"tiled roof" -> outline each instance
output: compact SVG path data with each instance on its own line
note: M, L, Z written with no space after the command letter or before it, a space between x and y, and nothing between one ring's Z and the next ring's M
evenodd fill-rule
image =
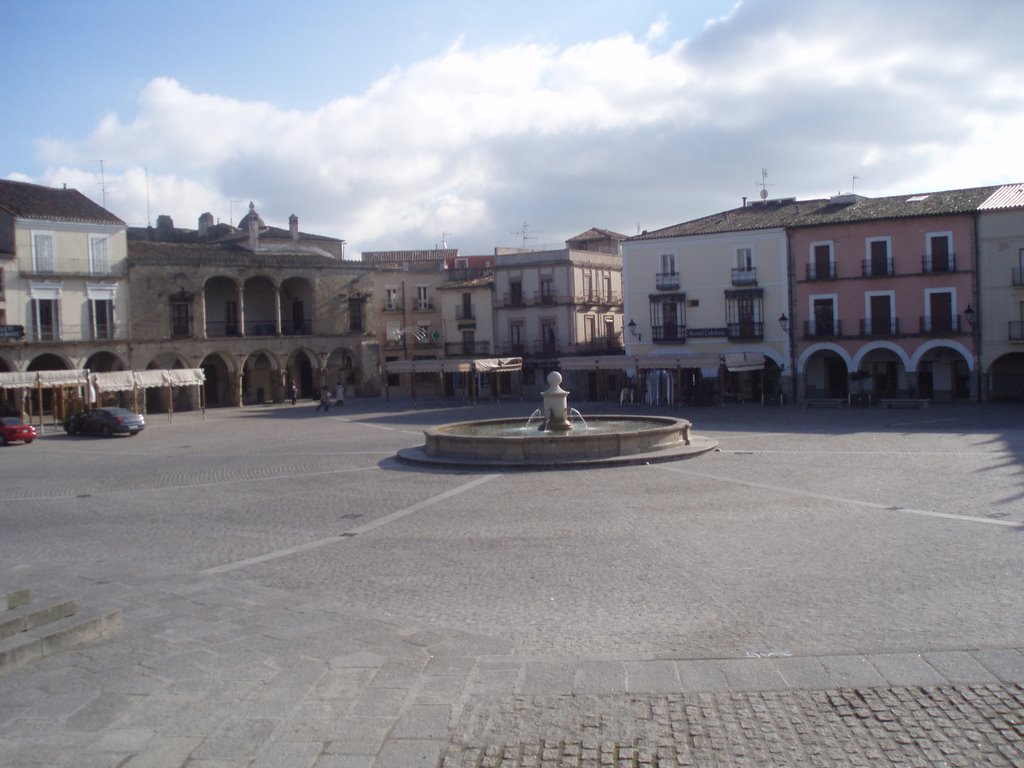
M280 249L270 252L254 252L233 243L208 243L204 244L182 243L170 243L129 240L128 245L129 264L154 266L165 265L186 265L249 266L253 267L296 266L366 268L359 262L342 260L326 254L311 253L307 250L297 249L293 252L286 252Z
M566 242L581 242L612 239L625 240L628 236L609 230L594 227L573 237L568 238Z
M928 216L954 215L975 211L1001 187L989 186L974 188L873 198L851 195L822 199L799 201L794 198L751 203L745 206L635 236L627 240L632 241L790 227L807 227Z
M76 190L65 188L53 188L29 183L6 180L0 180L0 207L18 218L33 218L57 221L112 224L124 226L125 222Z

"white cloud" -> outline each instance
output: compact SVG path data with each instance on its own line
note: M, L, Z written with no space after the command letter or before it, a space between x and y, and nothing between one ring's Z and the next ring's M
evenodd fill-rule
M131 223L146 223L146 167L151 214L171 213L177 224L192 226L204 210L226 219L231 200L256 200L265 220L282 226L291 212L299 215L303 229L346 238L351 250L432 246L446 230L464 251L481 252L515 240L508 235L526 219L553 243L592 226L653 228L739 204L763 165L772 171L773 194L804 196L835 192L856 173L865 195L1024 180L1016 144L1024 123L1024 99L1017 84L1024 79L1013 33L1024 21L1024 9L1008 2L983 15L962 3L819 3L781 0L741 3L693 40L666 40L670 18L653 21L644 40L621 34L564 48L528 44L472 49L460 40L436 56L390 73L355 95L338 97L307 113L190 90L171 78L157 78L143 87L132 119L109 114L82 140L40 143L40 152L51 165L45 182L73 184L98 200L97 158L105 158L110 208Z

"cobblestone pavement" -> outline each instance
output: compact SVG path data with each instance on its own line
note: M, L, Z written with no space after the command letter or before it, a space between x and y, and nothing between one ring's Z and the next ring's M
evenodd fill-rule
M76 597L86 610L123 610L124 635L0 674L0 765L204 768L294 766L324 768L584 766L1024 766L1024 407L953 406L913 412L732 408L687 411L698 432L719 441L719 452L680 463L592 471L492 474L412 469L394 463L394 450L417 443L426 424L523 414L522 402L472 408L354 401L328 415L288 406L176 414L172 423L152 415L142 437L97 441L48 433L33 445L3 449L4 493L0 503L0 592L30 586L37 597Z

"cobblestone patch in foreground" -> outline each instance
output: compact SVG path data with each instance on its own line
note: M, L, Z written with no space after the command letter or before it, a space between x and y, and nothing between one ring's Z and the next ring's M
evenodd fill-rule
M441 768L666 768L670 766L922 766L1024 766L1024 685L982 685L882 689L644 696L522 696L467 704L460 717L457 740L442 754Z

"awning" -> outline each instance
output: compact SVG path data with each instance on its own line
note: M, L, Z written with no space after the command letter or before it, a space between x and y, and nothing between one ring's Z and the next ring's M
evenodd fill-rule
M632 370L634 373L639 370L665 370L695 368L717 368L721 358L716 354L681 354L679 355L613 355L588 357L584 356L560 358L558 366L560 370Z
M451 373L455 372L466 373L473 371L482 372L505 372L522 370L522 359L518 357L512 358L494 358L470 360L466 359L440 359L397 361L384 361L385 372L393 374L408 373Z
M135 381L134 372L130 371L105 372L91 374L90 379L93 386L97 392L104 392L130 390L135 387Z
M763 354L754 352L730 352L723 355L724 361L727 368L730 372L737 372L763 370L765 362L765 358Z
M44 370L42 371L14 372L0 373L0 388L15 388L34 387L40 385L47 387L72 386L84 386L86 382L87 371L83 370Z
M150 369L142 371L126 371L95 373L90 375L90 381L97 392L122 391L138 388L143 389L148 388L172 386L197 386L203 384L206 379L202 369Z

